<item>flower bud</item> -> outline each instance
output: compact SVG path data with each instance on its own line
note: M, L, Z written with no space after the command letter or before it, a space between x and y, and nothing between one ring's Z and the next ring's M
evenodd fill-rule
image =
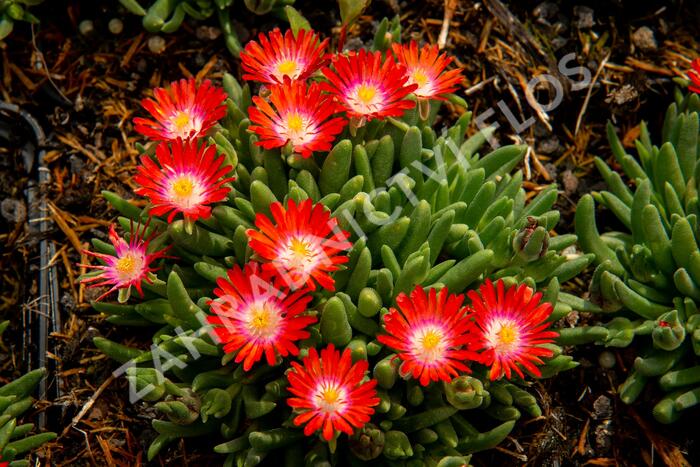
M199 418L201 406L201 402L198 396L188 389L185 389L185 395L175 398L169 395L164 402L160 402L156 404L156 408L165 414L171 422L181 425L189 425Z
M549 235L545 228L538 225L537 220L533 217L528 217L528 224L517 233L513 240L513 249L520 258L527 262L535 261L544 255L548 251L549 239Z
M349 439L349 445L350 449L357 458L364 461L368 461L376 458L381 455L385 444L385 437L384 432L380 430L377 426L371 423L366 423L361 429L356 431Z
M630 266L633 276L639 281L645 283L650 282L655 274L659 272L655 265L652 252L646 245L634 244L630 257Z
M663 350L670 351L677 349L683 342L685 338L686 332L685 328L679 319L677 310L672 310L662 315L657 319L656 324L652 332L652 337L655 347Z
M443 383L444 390L448 401L453 407L462 410L466 410L476 408L482 405L485 391L482 382L478 379L470 376L464 375L453 379L450 383Z
M413 450L410 442L406 434L401 431L392 430L387 432L385 436L385 446L383 452L384 456L391 460L410 458L413 454Z
M230 394L226 390L218 388L212 388L205 393L201 407L201 413L202 419L205 423L210 415L216 418L220 418L229 413L232 405L232 399Z

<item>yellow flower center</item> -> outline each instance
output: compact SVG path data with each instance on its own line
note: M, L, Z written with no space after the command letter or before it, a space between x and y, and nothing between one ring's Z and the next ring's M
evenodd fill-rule
M425 364L431 364L443 358L446 348L442 333L440 329L434 326L428 326L420 329L414 335L412 339L413 343L413 353L418 360Z
M428 76L426 74L423 70L417 69L412 74L412 79L414 83L421 87L427 84L428 80Z
M126 281L131 280L137 277L144 265L144 259L135 253L128 253L124 256L119 258L115 263L114 268L121 280L125 280Z
M249 332L255 336L263 338L268 338L276 335L280 320L280 315L266 303L259 303L252 306L250 310L250 317L248 322L249 328Z
M330 404L334 404L339 398L339 394L337 390L332 387L327 389L322 393L321 397L325 403Z
M303 125L303 121L301 117L297 114L293 114L288 117L287 122L288 129L293 132L300 132L302 129Z
M190 122L190 117L188 113L180 111L173 119L173 123L178 130L183 130Z
M344 404L343 393L337 386L328 384L320 390L316 397L319 409L327 413L333 413L339 411Z
M251 323L252 326L259 331L267 329L269 327L270 319L270 314L268 310L264 307L254 311Z
M278 251L278 260L285 269L296 276L303 277L315 270L322 259L323 254L320 248L312 238L307 238L302 235L289 237L284 244Z
M423 349L427 352L433 351L441 342L441 338L439 334L433 330L429 330L431 331L426 332L422 339L422 343Z
M172 188L175 195L182 198L191 196L194 189L194 186L190 178L182 177L174 182Z
M291 240L289 248L293 254L298 260L302 260L309 257L311 253L308 243L299 239L295 238Z
M520 334L520 330L517 323L510 320L504 319L493 323L486 334L489 345L496 353L507 354L517 350L520 344L521 337Z
M134 270L136 263L135 259L131 256L126 256L119 259L116 263L115 267L118 272L124 275L131 274Z
M189 174L172 174L168 194L169 201L180 209L184 210L188 210L201 204L203 195L203 189L201 183L196 176Z
M511 345L517 338L517 331L513 325L504 325L497 333L500 343L507 346Z
M377 91L376 87L364 84L359 86L357 93L358 100L365 105L369 105L375 97Z
M290 60L286 60L277 64L277 72L281 75L288 75L291 77L295 72L297 68L297 64L296 61Z

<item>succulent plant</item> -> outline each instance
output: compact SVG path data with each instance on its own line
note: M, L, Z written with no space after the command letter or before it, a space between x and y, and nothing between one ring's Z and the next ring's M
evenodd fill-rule
M150 33L172 33L178 30L185 19L189 17L197 21L204 21L216 12L226 45L233 55L237 56L242 48L231 18L231 12L236 11L233 0L155 0L148 6L144 7L139 0L118 0L121 4L131 13L142 17L143 28ZM309 29L307 21L291 6L295 0L243 0L245 7L251 12L257 15L274 14L289 21L294 26Z
M43 444L56 438L56 434L52 432L46 432L30 435L34 428L34 423L29 423L18 425L17 422L21 415L33 406L34 401L31 396L41 379L45 377L46 372L43 368L32 371L13 381L0 387L0 463L8 462L10 467L20 467L29 465L29 461L17 459L25 455Z
M373 459L419 465L465 465L471 453L496 446L509 434L522 411L535 418L542 413L524 375L548 377L577 365L551 342L550 324L573 310L592 306L559 288L560 283L578 275L594 257L565 250L576 243L576 235L551 235L559 220L556 186L546 187L528 201L518 166L526 150L523 146L504 146L482 156L477 152L492 134L487 130L465 138L471 115L461 97L444 94L462 116L438 136L434 127L441 101L404 96L416 86L392 94L394 100L384 115L361 116L357 113L374 107L347 108L350 125L344 129L321 110L308 107L302 93L308 84L273 83L268 96L276 109L230 75L224 75L228 114L206 140L236 172L226 199L216 199L218 188L202 194L212 212L181 209L184 219L165 221L166 203L155 194L161 175L145 166L153 165L154 146L144 147L142 181L156 205L141 209L111 192L103 195L121 215L119 222L135 241L126 242L114 234L111 245L93 240L93 247L116 272L114 278L102 271L83 280L103 279L116 287L142 286L144 296L125 303L92 303L113 324L157 327L148 351L96 337L95 346L120 363L129 381L133 399L153 402L166 419L152 421L159 435L149 447L149 460L177 437L220 436L215 452L228 455L226 465L255 465L268 455L314 465L348 459L357 464ZM355 381L353 398L364 402L346 422L322 417L337 410L340 392L331 385L315 396L320 412L305 411L304 389L314 377L341 378L334 370ZM285 95L329 136L325 141L281 137L260 112L275 120L284 110ZM252 328L274 332L276 320L269 307L284 307L286 341L279 337L276 348L263 349L225 322L241 306L248 307ZM410 360L410 349L400 335L433 311L443 313L420 337L425 356L436 350L448 356L435 372ZM518 329L472 317L489 308L523 315ZM471 336L492 332L512 350L511 359L485 351L487 344ZM311 234L279 251L275 242L286 230ZM309 248L323 248L326 256L306 275ZM276 123L301 132L298 114L288 113ZM125 280L120 275L135 265L135 253L145 274ZM403 67L383 66L401 88ZM444 350L439 326L458 335ZM191 185L167 184L179 196L191 193ZM338 93L343 83L324 70L333 85L325 90ZM162 142L154 151L162 165L168 142ZM258 297L273 294L276 299L251 309ZM374 61L380 55L361 53L352 59ZM187 121L176 112L174 120L180 130ZM387 34L382 34L379 49L388 49ZM180 151L182 141L172 140L172 152ZM318 98L313 82L307 91ZM372 100L371 89L359 98ZM452 77L440 89L451 89ZM158 135L170 136L163 125ZM133 225L149 222L134 232Z
M40 21L36 17L27 10L27 7L37 5L43 2L43 0L0 0L0 40L5 39L12 31L16 22L23 21L34 24L36 24Z
M590 287L591 300L603 317L613 317L605 324L561 330L559 344L593 342L612 347L627 347L634 342L639 350L633 369L620 389L620 397L627 404L637 399L648 382L656 381L664 396L653 409L654 418L664 423L674 422L684 410L697 404L700 391L700 341L698 304L700 300L700 256L697 240L699 147L698 143L700 99L695 93L685 97L677 95L677 102L669 107L664 120L661 146L653 145L646 125L641 122L639 139L635 142L638 158L627 154L612 125L608 124L608 135L615 162L629 179L628 184L599 157L595 163L609 190L584 196L577 207L575 222L580 244L585 251L595 254L597 264ZM595 202L608 208L619 221L618 229L599 234L595 219Z

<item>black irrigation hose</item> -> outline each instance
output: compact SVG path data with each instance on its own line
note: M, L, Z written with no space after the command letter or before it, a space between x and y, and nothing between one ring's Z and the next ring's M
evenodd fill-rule
M31 256L32 270L37 272L38 298L26 296L22 312L23 344L23 361L27 362L28 370L42 367L47 368L49 376L41 381L38 388L38 395L41 399L54 400L60 395L60 386L54 361L47 358L48 352L56 353L49 346L49 333L61 331L59 300L59 288L56 266L49 264L56 253L54 244L48 239L49 226L47 201L46 196L50 179L50 173L44 162L45 150L45 134L34 117L16 105L0 102L0 139L9 139L17 136L18 130L25 129L22 133L27 135L21 142L21 151L24 167L29 179L25 193L28 207L28 224L31 237L39 239L39 256ZM47 422L45 412L40 412L38 422L40 430L44 429Z

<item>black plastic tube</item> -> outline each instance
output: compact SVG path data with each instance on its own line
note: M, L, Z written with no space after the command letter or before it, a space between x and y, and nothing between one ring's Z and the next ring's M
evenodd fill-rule
M25 193L27 202L29 230L33 238L38 238L38 256L31 256L32 267L28 270L37 272L38 297L25 297L27 303L37 303L38 306L23 306L22 316L23 332L23 359L28 365L27 371L37 368L47 368L49 377L40 382L38 389L38 397L42 399L54 400L59 396L60 386L53 361L48 359L50 332L57 332L61 330L59 300L59 287L56 267L50 263L56 253L54 244L48 239L50 223L46 196L49 188L50 172L44 161L45 153L45 134L36 119L16 105L0 102L0 124L11 131L19 127L24 127L27 137L22 139L20 148L24 166L28 176L28 181ZM43 411L39 415L38 424L40 429L44 429L47 423L46 415Z

